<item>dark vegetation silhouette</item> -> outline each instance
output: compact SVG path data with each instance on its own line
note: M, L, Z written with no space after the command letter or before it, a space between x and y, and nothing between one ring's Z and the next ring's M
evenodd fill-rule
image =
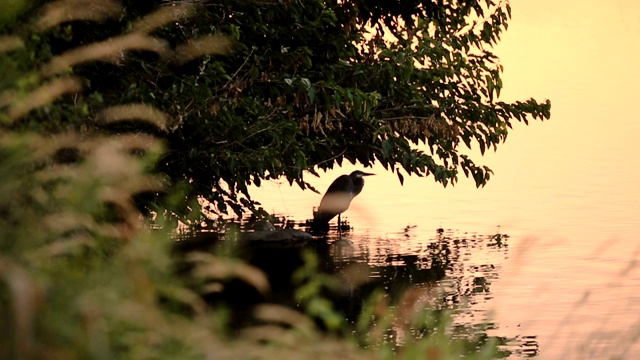
M221 246L214 242L184 250L174 237L178 219L191 230L207 223L221 226L214 217L246 211L262 212L249 195L249 186L278 178L309 188L304 176L350 161L367 166L377 162L403 179L404 173L431 177L445 185L457 182L460 170L482 187L492 172L459 152L462 144L486 150L505 141L511 122L550 118L550 102L499 102L501 65L491 50L510 19L509 5L482 1L458 3L413 1L401 4L365 1L193 1L137 1L79 0L35 1L7 0L0 7L0 175L0 358L125 358L307 358L370 358L377 348L382 357L420 358L426 348L451 357L487 358L494 355L495 341L451 338L446 314L425 311L417 296L401 295L395 312L373 284L362 280L357 262L332 266L332 244L317 242L316 256L298 249L272 250L237 246L230 227ZM441 256L425 259L397 253L404 266L378 269L422 282L440 279L449 261ZM425 337L399 349L381 340L394 328L430 329ZM325 335L321 330L361 336L358 341L374 350L365 351L346 341ZM347 297L340 276L360 285ZM240 328L232 326L231 319L242 319ZM415 148L419 143L427 146L427 153Z
M82 79L83 91L74 91L71 99L49 105L46 111L29 112L29 121L12 121L11 129L59 132L63 129L97 129L107 133L146 132L163 139L167 150L157 165L172 186L183 190L182 202L173 198L171 210L187 223L202 223L200 199L205 199L209 214L222 215L260 209L250 196L250 185L281 178L307 189L305 177L350 161L367 167L377 162L396 174L401 182L405 175L429 176L444 185L457 183L460 173L472 178L478 187L490 180L491 171L460 152L463 146L479 148L483 152L505 141L513 121L550 118L550 103L530 100L507 103L499 100L502 67L491 49L506 28L511 9L508 4L479 1L433 3L425 0L396 3L369 1L312 1L300 2L206 1L184 2L162 1L108 1L75 8L80 22L59 17L52 6L31 5L21 19L4 25L4 33L24 34L35 27L39 33L25 43L29 51L10 54L23 68L34 61L43 65L45 76L59 76L70 70ZM87 52L73 51L83 44L94 44L102 52L98 61L86 61ZM139 198L140 204L151 208L165 197L155 192ZM4 83L11 83L19 72L9 71ZM40 13L45 15L37 22L27 21ZM417 149L417 144L426 144L427 152Z

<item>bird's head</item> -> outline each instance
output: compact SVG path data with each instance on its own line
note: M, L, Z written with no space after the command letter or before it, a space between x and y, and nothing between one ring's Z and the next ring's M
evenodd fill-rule
M350 175L350 177L358 178L362 178L363 176L367 176L376 175L372 173L368 173L358 170L355 171L353 171Z

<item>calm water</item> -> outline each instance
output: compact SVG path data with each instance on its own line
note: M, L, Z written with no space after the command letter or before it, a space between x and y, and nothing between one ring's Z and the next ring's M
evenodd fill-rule
M379 175L368 178L364 189L344 215L354 228L343 237L352 243L341 255L368 262L382 276L403 267L428 268L433 265L423 260L430 247L447 242L457 255L454 265L438 283L450 305L460 309L455 321L470 326L491 321L490 335L515 338L510 348L515 359L530 356L542 359L635 359L640 350L640 144L640 122L637 105L640 94L640 68L636 64L640 51L640 3L621 0L604 3L600 1L532 2L511 0L514 18L497 52L505 66L503 100L534 98L552 100L552 121L516 126L502 148L481 158L472 150L467 151L495 171L494 177L484 189L477 189L465 178L454 188L443 188L430 178L407 178L404 186L381 168L371 169ZM311 217L312 206L318 206L321 196L272 181L253 192L267 210L301 221ZM324 191L335 177L363 167L349 166L308 179L317 189ZM491 235L508 234L507 247L493 245ZM441 236L435 232L440 227L446 231Z

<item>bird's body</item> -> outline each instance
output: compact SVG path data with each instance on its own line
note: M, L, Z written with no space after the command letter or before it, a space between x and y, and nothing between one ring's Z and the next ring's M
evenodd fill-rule
M329 221L349 208L352 199L362 191L364 184L363 176L375 175L357 170L348 175L341 175L330 185L322 199L317 211L314 215L314 223L319 226L328 224Z

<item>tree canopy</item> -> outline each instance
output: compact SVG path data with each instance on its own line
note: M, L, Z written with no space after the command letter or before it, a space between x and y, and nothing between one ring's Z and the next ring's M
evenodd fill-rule
M230 207L236 214L255 206L250 197L249 186L265 180L283 178L304 188L309 186L304 177L307 171L313 174L342 164L344 160L368 166L378 162L403 180L403 174L430 176L445 185L457 182L461 171L480 187L490 179L491 171L460 152L463 147L495 148L507 138L513 122L550 118L550 103L531 99L509 103L499 101L502 67L492 49L506 29L512 12L508 3L490 0L448 1L422 0L400 1L353 0L259 1L151 1L63 0L41 6L36 4L2 26L3 44L19 44L2 59L2 67L9 70L0 85L5 94L23 94L43 86L62 90L63 97L41 100L50 105L33 109L3 102L2 128L18 131L28 129L59 132L70 127L89 132L147 132L165 140L166 152L157 165L172 184L189 184L185 199L203 198L213 204L216 212L227 213ZM86 118L96 120L88 126Z

